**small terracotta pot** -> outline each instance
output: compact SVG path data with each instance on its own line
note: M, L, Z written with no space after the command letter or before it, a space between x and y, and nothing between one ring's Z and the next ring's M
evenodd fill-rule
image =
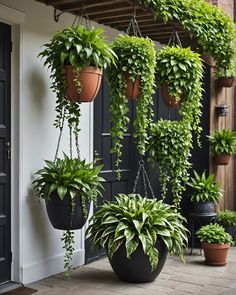
M78 93L76 85L74 81L75 79L75 74L71 65L65 65L65 77L67 82L66 95L66 96L70 101L75 102L92 102L95 98L99 90L101 84L102 74L102 70L99 69L91 66L85 68L80 71L79 77L81 85L81 91L82 92Z
M233 86L234 82L234 77L220 77L218 80L218 85L221 87L225 87L229 88Z
M204 252L205 258L205 262L207 265L216 266L222 266L226 265L227 261L226 262L227 259L228 251L230 247L230 243L222 244L214 244L202 243L202 247Z
M179 101L176 101L176 98L173 96L172 96L169 94L168 85L166 82L164 82L161 87L162 97L164 101L168 107L178 108L180 105L182 101L183 96L182 93Z
M230 154L223 154L219 155L215 155L214 158L213 156L215 164L218 165L228 165L230 160L231 156Z
M138 99L140 97L141 93L141 80L138 76L135 81L136 82L132 82L131 78L130 80L130 76L127 72L125 75L125 78L127 86L125 93L126 97L129 99Z

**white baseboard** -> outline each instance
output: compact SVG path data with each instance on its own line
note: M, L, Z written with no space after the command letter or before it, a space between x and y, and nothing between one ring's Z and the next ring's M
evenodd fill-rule
M64 271L64 258L63 254L60 254L31 264L25 265L21 268L22 274L21 278L22 277L23 279L22 283L25 284L31 283L45 278L59 273ZM85 260L84 258L85 256L85 251L81 249L74 251L73 260L73 266L76 267L83 265Z

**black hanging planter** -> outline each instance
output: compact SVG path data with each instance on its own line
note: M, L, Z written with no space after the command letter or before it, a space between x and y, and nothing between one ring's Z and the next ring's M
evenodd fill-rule
M215 203L213 202L196 202L198 201L194 202L194 210L196 214L202 214L200 215L209 214L215 213L216 209L215 208Z
M229 111L229 106L226 104L219 104L221 105L216 105L215 107L217 116L222 116L224 117L228 115Z
M68 195L65 196L63 200L60 199L57 193L52 193L49 200L46 201L46 207L48 216L50 221L52 225L55 229L64 230L70 230L81 229L87 221L87 217L84 213L82 207L81 197L76 195L75 200L75 205L73 217L71 214L71 197ZM89 203L86 208L89 209ZM72 224L71 221L71 217L72 219Z
M148 255L144 253L143 248L140 243L138 247L131 255L131 259L127 258L125 245L122 244L109 260L113 270L120 280L135 283L144 283L153 281L157 277L161 271L165 263L167 256L167 252L168 254L167 248L162 239L159 239L156 244L156 247L159 253L159 258L158 263L156 269L152 272L151 266Z

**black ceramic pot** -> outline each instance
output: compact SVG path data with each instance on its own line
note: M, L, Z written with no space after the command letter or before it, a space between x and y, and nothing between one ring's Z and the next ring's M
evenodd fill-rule
M144 253L142 245L140 243L134 254L133 252L130 259L127 258L126 253L125 245L122 244L109 260L113 270L120 280L135 283L144 283L153 281L157 277L161 271L165 263L167 256L167 248L161 238L157 242L156 247L159 253L159 260L156 268L153 272L149 261L149 257Z
M236 241L236 226L227 226L226 228L225 226L225 231L231 235L234 241Z
M87 218L84 214L82 208L81 198L79 196L75 198L75 202L76 202L75 208L73 216L71 216L71 197L67 194L63 200L61 200L57 194L58 193L54 193L52 194L51 195L51 199L46 201L46 207L48 216L50 221L52 225L55 229L66 230L70 230L81 229L86 222ZM89 205L87 207L89 210ZM71 217L72 219L72 224L71 221Z
M216 209L215 208L215 203L213 202L194 202L194 209L196 214L208 214L215 213Z

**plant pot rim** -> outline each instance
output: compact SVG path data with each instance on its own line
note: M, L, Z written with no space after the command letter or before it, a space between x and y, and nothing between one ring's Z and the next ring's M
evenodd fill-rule
M84 71L88 72L91 71L94 73L99 74L97 75L102 75L103 71L104 70L97 67L93 66L89 66L82 68L80 71L80 73ZM65 65L64 66L64 67L69 68L69 67L73 67L73 65L69 64Z
M218 248L216 249L220 248L222 249L229 248L230 248L230 243L219 244L217 243L211 243L203 242L201 244L203 249L204 248L213 248L211 249Z

